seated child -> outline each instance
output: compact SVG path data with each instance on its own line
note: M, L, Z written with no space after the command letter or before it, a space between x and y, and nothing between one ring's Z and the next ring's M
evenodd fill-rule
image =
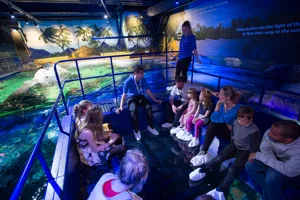
M104 133L102 121L102 112L101 107L93 106L88 109L86 117L81 123L76 132L75 137L77 143L77 147L82 163L83 163L89 166L97 166L105 164L110 156L118 155L122 156L125 152L125 147L122 145L118 145L112 146L121 138L118 134L113 133L109 135L105 135Z
M191 115L187 121L184 134L178 139L180 139L186 141L191 141L188 146L189 147L194 147L199 145L199 138L201 131L201 126L202 126L208 123L210 119L210 115L212 112L213 107L212 103L211 98L212 95L210 91L206 89L203 89L200 94L199 96L199 100L197 110L195 114L196 115ZM193 127L194 125L194 138L191 132Z
M93 106L93 103L91 101L87 100L83 100L81 101L77 104L74 106L73 110L76 128L78 128L82 122L83 122L86 117L87 112L89 108Z
M130 200L137 200L142 199L133 192L137 193L141 191L147 179L149 168L148 163L146 159L142 153L138 150L128 150L126 154L121 163L120 171L117 176L111 173L107 173L102 176L89 196L88 200Z
M300 126L297 122L290 120L280 120L272 125L271 129L267 130L262 140L260 147L260 152L254 152L249 155L249 160L246 164L246 169L249 175L263 190L263 199L270 200L284 200L289 199L284 194L284 189L287 187L300 188Z
M188 88L188 92L187 96L189 100L188 106L186 110L185 110L181 116L179 121L180 123L180 131L176 132L176 136L178 138L179 135L183 134L182 132L186 124L188 118L196 112L197 106L197 94L196 89L192 88L190 88L189 90ZM171 132L171 134L175 134L175 133Z
M253 122L254 110L250 107L246 106L242 106L238 111L237 115L237 119L234 121L230 144L223 149L219 155L201 167L193 171L189 176L192 181L197 181L202 179L206 176L206 172L210 172L215 167L221 164L222 162L235 157L234 163L229 167L227 174L219 186L215 189L206 194L213 196L216 200L224 199L224 191L229 188L230 185L237 176L239 176L245 165L251 152L255 152L259 149L260 139L260 131L257 126Z

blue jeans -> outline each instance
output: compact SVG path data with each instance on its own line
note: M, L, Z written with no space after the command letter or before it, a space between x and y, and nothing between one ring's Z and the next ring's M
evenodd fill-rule
M283 193L285 188L288 187L300 187L300 175L295 177L289 177L285 175L282 174L276 170L272 168L267 166L263 163L261 161L255 160L251 160L253 161L248 161L245 166L246 170L254 182L258 184L262 189L263 193L263 200L287 200L287 196L286 198Z

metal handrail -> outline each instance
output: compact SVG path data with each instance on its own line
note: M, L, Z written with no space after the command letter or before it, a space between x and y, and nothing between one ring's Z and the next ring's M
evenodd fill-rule
M139 56L140 58L140 64L142 65L143 56L148 55L166 54L166 67L157 69L153 69L145 70L146 71L160 70L165 69L166 71L166 78L168 81L168 69L171 67L168 67L168 63L167 54L170 53L176 53L179 51L170 51L166 52L152 52L146 53L126 54L110 56L100 56L88 58L79 58L75 59L63 60L59 61L54 64L54 70L57 82L60 90L63 90L65 83L79 80L80 84L80 87L83 99L85 99L85 95L82 83L82 80L86 80L90 79L108 77L112 77L113 79L113 83L115 94L115 98L117 103L117 96L115 82L115 78L113 78L117 75L129 74L133 72L130 72L114 73L113 63L112 58L120 57L135 56ZM81 78L80 69L78 63L78 61L87 60L106 59L107 58L111 59L110 60L110 65L112 72L112 74L97 76ZM77 70L78 78L76 79L67 80L63 82L63 86L61 83L59 75L57 71L57 67L59 63L64 63L67 62L75 62L76 70ZM62 94L62 99L65 110L67 114L69 116L69 112L67 106L67 102L65 97L63 93Z
M136 56L140 56L140 61L142 65L142 56L145 55L166 54L166 67L154 69L144 70L147 71L161 70L166 69L166 82L168 82L168 69L175 67L168 67L168 63L167 54L177 52L179 51L168 51L164 52L146 53L134 54L119 55L111 56L103 56L88 58L82 58L66 60L59 61L54 65L54 69L57 80L58 85L60 89L58 96L49 114L40 136L37 142L22 174L10 198L10 199L15 200L20 198L27 179L29 175L31 169L36 157L37 157L41 165L50 184L51 184L58 196L62 196L62 190L54 179L42 154L40 147L51 121L53 116L55 116L60 132L69 136L71 135L64 131L61 124L57 110L60 99L62 99L65 110L68 116L69 115L68 108L69 100L75 97L69 98L67 103L66 101L63 92L64 87L66 83L75 81L79 81L83 98L87 97L83 89L82 80L86 80L91 79L105 77L113 77L114 90L110 90L114 93L117 101L117 90L115 81L114 77L118 75L128 74L133 72L128 72L114 73L112 58L117 57L122 57L131 55ZM106 75L81 78L80 73L80 68L77 61L84 60L103 59L109 57L112 73ZM76 67L78 77L77 79L65 80L62 85L56 68L59 63L69 62L74 60ZM218 90L220 89L221 79L223 79L245 84L257 85L257 86L261 87L262 91L260 96L259 105L261 104L266 89L269 89L264 86L234 79L197 71L194 68L194 56L193 54L192 65L192 69L188 71L192 71L191 79L191 83L195 82L194 81L194 73L198 73L211 76L218 78ZM278 91L286 93L300 95L290 91L278 90Z
M47 118L47 119L40 136L31 154L29 159L15 188L10 198L12 200L16 200L20 198L27 179L31 170L33 164L37 156L45 173L47 178L59 196L60 196L62 191L61 189L56 182L51 174L51 173L43 156L40 147L43 141L45 135L49 126L53 116L56 118L60 132L61 132L69 136L69 133L65 132L62 128L59 117L57 112L57 108L60 98L62 94L62 90L61 90L52 108L50 113Z
M53 116L56 118L58 127L61 133L65 134L69 136L71 135L64 131L61 124L57 110L60 99L62 99L65 110L68 116L69 114L67 105L70 103L68 98L68 104L66 103L63 91L66 83L75 81L79 81L80 83L82 93L82 97L85 98L85 94L83 89L82 80L86 80L95 78L106 77L113 77L113 80L115 97L117 100L117 94L114 76L132 73L130 72L114 73L112 58L115 57L129 56L127 55L117 55L115 56L111 56L97 57L66 60L58 61L60 62L55 63L54 68L55 73L57 80L58 85L60 89L58 96L48 116L40 136L34 148L18 182L10 198L12 200L16 200L20 198L27 179L31 170L33 164L36 158L37 157L48 180L48 181L52 186L59 197L62 195L62 190L53 177L41 151L40 147L51 121ZM103 59L104 58L110 58L110 62L111 66L112 74L105 75L101 76L97 76L81 78L79 65L78 64L78 60L88 60L99 59L99 58ZM70 61L75 61L78 77L77 79L66 80L61 84L57 71L56 67L58 63L68 62ZM129 54L135 56L140 56L141 65L142 63L142 56L145 55L160 54L164 53L168 54L173 52L154 52L156 53L133 54ZM161 70L164 69L173 68L175 67L168 67L166 64L166 68L162 68L146 70L147 71Z

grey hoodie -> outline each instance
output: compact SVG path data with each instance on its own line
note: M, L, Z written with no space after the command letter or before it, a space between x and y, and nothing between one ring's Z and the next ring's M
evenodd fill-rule
M233 124L233 129L231 135L232 140L235 145L238 149L245 150L252 152L257 152L259 149L260 142L261 140L261 136L260 131L257 126L253 123L247 126L243 126L239 124L237 119L236 119Z
M289 177L294 177L300 175L300 137L293 142L289 144L285 144L272 141L268 135L269 130L268 129L264 135L262 142L260 146L260 152L257 152L256 157L256 159L262 162L266 165L272 168Z

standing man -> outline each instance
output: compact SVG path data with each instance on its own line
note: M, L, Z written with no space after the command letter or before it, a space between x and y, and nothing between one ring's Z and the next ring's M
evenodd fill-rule
M127 103L131 116L134 129L134 135L137 141L141 139L141 134L138 125L138 104L144 107L146 112L148 125L147 129L151 134L155 135L159 135L158 131L154 127L153 119L152 110L151 106L147 98L144 96L145 92L149 95L154 102L161 104L162 102L161 100L157 100L154 96L150 89L144 76L144 68L139 65L135 65L133 68L134 75L131 76L126 79L123 88L123 93L120 104L120 108L116 112L119 114L123 109L124 102L127 96L128 98Z

